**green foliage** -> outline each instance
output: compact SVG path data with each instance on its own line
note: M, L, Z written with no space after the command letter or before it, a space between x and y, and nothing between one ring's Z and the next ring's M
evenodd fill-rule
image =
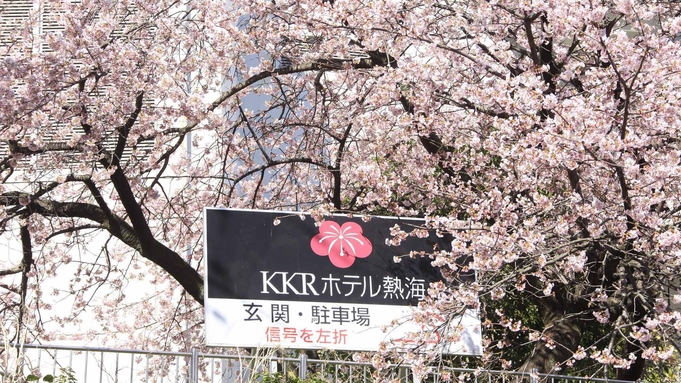
M511 362L511 369L518 368L530 355L535 344L529 340L529 331L535 330L541 332L543 328L543 322L536 303L525 294L521 294L511 289L501 300L492 300L486 295L481 301L484 312L484 317L489 319L482 324L490 342L489 348L494 350L498 356L488 368L502 370L509 369L502 364L502 359ZM520 321L521 327L515 331L495 321L500 319L498 313L503 313L504 317L512 318L514 322Z
M679 364L679 360L678 353L675 353L675 356L666 361L649 363L643 374L642 381L648 383L678 383L681 379L681 367Z
M310 377L309 378L301 379L296 375L292 373L285 375L281 373L266 373L261 376L259 381L262 383L326 383L326 380L316 376Z
M60 372L57 376L49 374L45 375L41 379L37 376L33 374L28 375L25 380L27 382L38 382L40 381L50 383L76 383L75 372L69 367L64 368L60 368Z

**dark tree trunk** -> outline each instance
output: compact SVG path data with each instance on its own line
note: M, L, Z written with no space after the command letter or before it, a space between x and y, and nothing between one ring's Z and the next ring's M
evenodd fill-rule
M636 355L636 359L632 365L627 369L621 369L617 371L617 380L630 381L634 382L639 380L642 376L644 371L645 365L645 360L641 356L642 352L641 346L637 341L635 345L631 344L628 345L628 349Z
M543 339L537 342L533 351L519 371L528 372L535 370L539 373L551 373L556 366L563 363L569 359L577 349L581 335L581 331L576 319L566 317L563 303L554 296L539 299L539 306L544 326Z

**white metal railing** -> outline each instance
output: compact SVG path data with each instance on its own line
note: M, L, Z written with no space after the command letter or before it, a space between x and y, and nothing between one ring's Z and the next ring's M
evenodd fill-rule
M25 344L21 345L10 344L0 349L0 373L3 382L23 382L30 375L40 378L50 374L67 383L110 382L123 383L132 382L157 383L165 382L182 383L240 383L261 381L266 374L277 374L277 380L271 377L270 381L286 381L311 378L327 382L366 383L372 381L373 368L370 364L350 361L309 359L304 353L294 359L275 355L259 356L201 353L197 348L188 352L173 352L104 348ZM626 383L618 380L595 378L501 371L447 368L445 372L451 376L451 380L478 383L587 383ZM390 373L402 383L416 383L409 367L393 366ZM430 375L424 381L435 383L445 380L441 371Z

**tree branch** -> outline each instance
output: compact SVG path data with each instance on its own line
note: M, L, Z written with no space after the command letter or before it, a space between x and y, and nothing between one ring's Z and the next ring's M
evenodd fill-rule
M24 314L26 310L26 300L28 285L28 274L33 263L31 237L27 225L21 225L20 230L20 235L22 246L22 260L21 264L22 272L20 292L20 301L18 321L17 327L18 327L17 335L20 340L22 331Z
M299 163L305 163L315 165L324 168L328 170L333 171L333 167L322 163L317 162L311 159L312 158L303 157L301 158L293 158L282 160L274 160L267 163L256 168L254 168L244 173L238 177L233 181L233 185L228 194L228 198L230 198L234 190L234 186L244 179L255 173L265 170L269 168L277 166L286 164Z
M144 91L139 91L135 99L135 109L128 118L123 126L118 130L119 134L116 146L114 152L111 165L114 166L118 166L123 155L124 150L126 146L128 135L131 129L135 123L142 109L143 105Z
M203 279L200 274L187 263L178 254L159 242L151 235L151 231L147 228L148 232L146 236L141 235L135 226L132 226L116 215L107 213L101 208L95 205L77 202L58 202L43 198L32 201L25 206L28 212L42 215L48 217L70 217L87 219L98 223L115 237L142 255L162 268L182 285L182 286L198 303L203 304ZM20 200L28 199L30 195L25 193L10 192L0 194L0 205L10 206L19 204ZM132 194L131 190L126 197Z
M535 65L541 65L541 61L539 57L538 48L535 41L532 30L532 24L536 18L540 15L534 15L531 17L526 17L523 19L523 23L526 35L530 49L530 56L532 60Z
M311 71L339 70L347 66L354 69L370 69L376 67L394 66L394 60L387 59L380 55L369 55L372 57L357 59L320 59L315 62L292 66L279 68L269 71L263 71L247 79L224 92L208 107L208 111L211 112L218 108L221 104L234 95L248 87L264 79L277 75L282 75L299 73ZM191 126L196 126L199 122L194 122Z
M204 299L204 293L203 278L183 259L176 253L157 241L150 228L143 212L122 169L118 167L113 173L110 178L119 196L138 239L141 255L160 266L176 279L189 294L198 302L203 305Z
M342 158L344 154L345 148L346 143L353 125L352 123L349 123L339 143L336 160L334 166L330 169L334 180L332 202L337 210L342 208L341 193L341 168Z

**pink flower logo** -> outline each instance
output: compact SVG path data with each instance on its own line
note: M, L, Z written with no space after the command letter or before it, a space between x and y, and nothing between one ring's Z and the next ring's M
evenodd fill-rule
M337 223L333 221L323 221L319 229L319 233L312 238L310 244L312 249L317 255L324 256L328 255L330 260L333 265L339 268L347 268L351 266L357 257L364 258L370 255L372 251L372 245L368 239L362 235L362 229L359 224L352 222L346 222L341 226Z

